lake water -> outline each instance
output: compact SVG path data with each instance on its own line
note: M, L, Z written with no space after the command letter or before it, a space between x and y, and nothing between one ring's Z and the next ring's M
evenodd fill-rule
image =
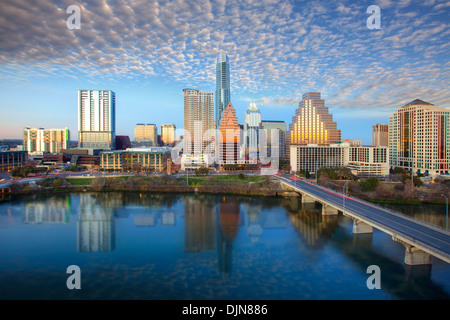
M297 198L255 198L234 196L182 195L139 193L84 193L65 195L42 195L20 196L0 203L0 299L166 299L170 300L273 299L279 300L304 299L450 299L450 265L433 257L431 266L404 266L404 247L379 230L367 235L352 235L352 220L341 215L322 217L318 208L312 204L302 208ZM445 209L441 206L417 208L402 206L397 208L441 224L445 219ZM65 282L72 275L66 271L70 265L79 266L81 289L69 290ZM369 289L367 268L372 265L380 267L381 289Z

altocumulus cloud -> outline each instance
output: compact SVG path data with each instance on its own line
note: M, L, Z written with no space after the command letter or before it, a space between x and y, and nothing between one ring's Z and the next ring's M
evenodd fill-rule
M93 78L103 75L136 79L148 77L164 77L183 86L187 83L198 85L210 84L215 78L214 59L223 51L229 55L232 68L232 88L237 94L258 96L261 103L277 106L296 102L305 91L321 91L329 104L339 108L380 108L391 107L418 97L443 106L449 106L449 32L448 19L450 8L446 1L390 1L386 0L374 1L382 9L382 30L373 31L366 28L368 2L340 1L336 2L271 0L256 1L194 0L156 1L130 0L58 1L42 0L36 1L16 0L3 2L0 14L0 70L2 79L26 79L28 75L48 77L55 74ZM81 9L81 30L69 30L66 25L68 5L78 5Z

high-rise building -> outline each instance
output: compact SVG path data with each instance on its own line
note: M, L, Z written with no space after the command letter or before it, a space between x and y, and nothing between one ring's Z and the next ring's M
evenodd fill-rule
M135 127L134 131L135 137L135 141L149 141L151 146L156 146L158 145L157 140L158 137L157 132L157 126L154 124L137 124Z
M230 101L228 105L223 112L223 116L219 128L220 132L220 136L218 139L219 144L218 146L219 160L219 164L237 164L240 159L240 137L241 129L238 123L235 110Z
M184 89L184 140L184 154L198 154L214 152L208 148L214 149L211 145L212 137L211 129L215 130L214 115L214 98L212 92L201 92L196 89Z
M272 157L277 154L280 159L286 159L286 131L287 127L285 121L270 121L262 120L260 124L260 137L259 150L260 154L264 154L265 156ZM278 139L276 140L277 135Z
M162 124L161 127L161 141L162 145L173 146L175 142L175 130L176 128L174 124Z
M60 129L54 129L34 128L26 127L24 130L24 135L23 142L24 150L26 150L30 153L59 153L63 149L68 149L69 145L70 135L68 128Z
M296 110L295 115L292 119L292 124L289 125L289 133L290 145L305 145L310 144L327 145L341 141L341 131L337 129L336 122L332 122L332 116L328 111L328 107L325 107L325 103L319 92L309 92L304 94L303 93L302 101L299 102L299 108Z
M450 168L450 110L446 109L418 99L417 99L401 107L389 117L389 141L390 163L391 167L401 167L407 170L413 170L414 173L418 173L434 175L437 174L449 174Z
M372 145L377 146L388 146L389 140L389 135L388 131L389 125L385 124L374 124L372 128Z
M115 137L116 133L115 124L115 93L110 90L78 90L78 144L79 148L111 150L115 149Z
M216 95L215 110L216 114L215 119L217 128L220 124L220 120L222 116L223 110L227 107L230 100L230 66L228 57L224 52L217 58L216 67Z
M259 137L259 128L261 121L261 114L255 103L251 103L245 114L244 125L244 140L243 145L244 143L245 152L249 157L251 159L256 158L258 153Z

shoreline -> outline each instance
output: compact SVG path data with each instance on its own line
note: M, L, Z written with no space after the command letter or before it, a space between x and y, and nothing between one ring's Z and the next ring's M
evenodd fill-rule
M44 187L12 192L0 195L0 202L9 200L4 197L13 196L40 194L53 194L76 193L92 192L97 193L120 192L147 193L168 193L183 194L187 193L192 194L228 195L256 197L273 198L295 198L299 196L292 195L292 192L281 188L260 187L243 189L236 186L220 186L184 185L153 186L150 188L104 188L97 190L90 185L80 186L70 185L72 186L50 187ZM361 195L356 196L363 200L378 204L409 205L413 206L432 205L445 205L445 201L421 201L417 199L386 198L372 197Z

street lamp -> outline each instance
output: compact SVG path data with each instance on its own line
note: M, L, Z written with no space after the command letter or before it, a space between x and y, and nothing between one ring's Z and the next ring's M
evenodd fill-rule
M349 182L351 181L348 181L344 184L343 189L343 213L345 213L345 198L348 191L347 187ZM345 190L347 191L344 191Z
M448 197L443 194L440 195L443 196L446 200L446 229L448 229Z

